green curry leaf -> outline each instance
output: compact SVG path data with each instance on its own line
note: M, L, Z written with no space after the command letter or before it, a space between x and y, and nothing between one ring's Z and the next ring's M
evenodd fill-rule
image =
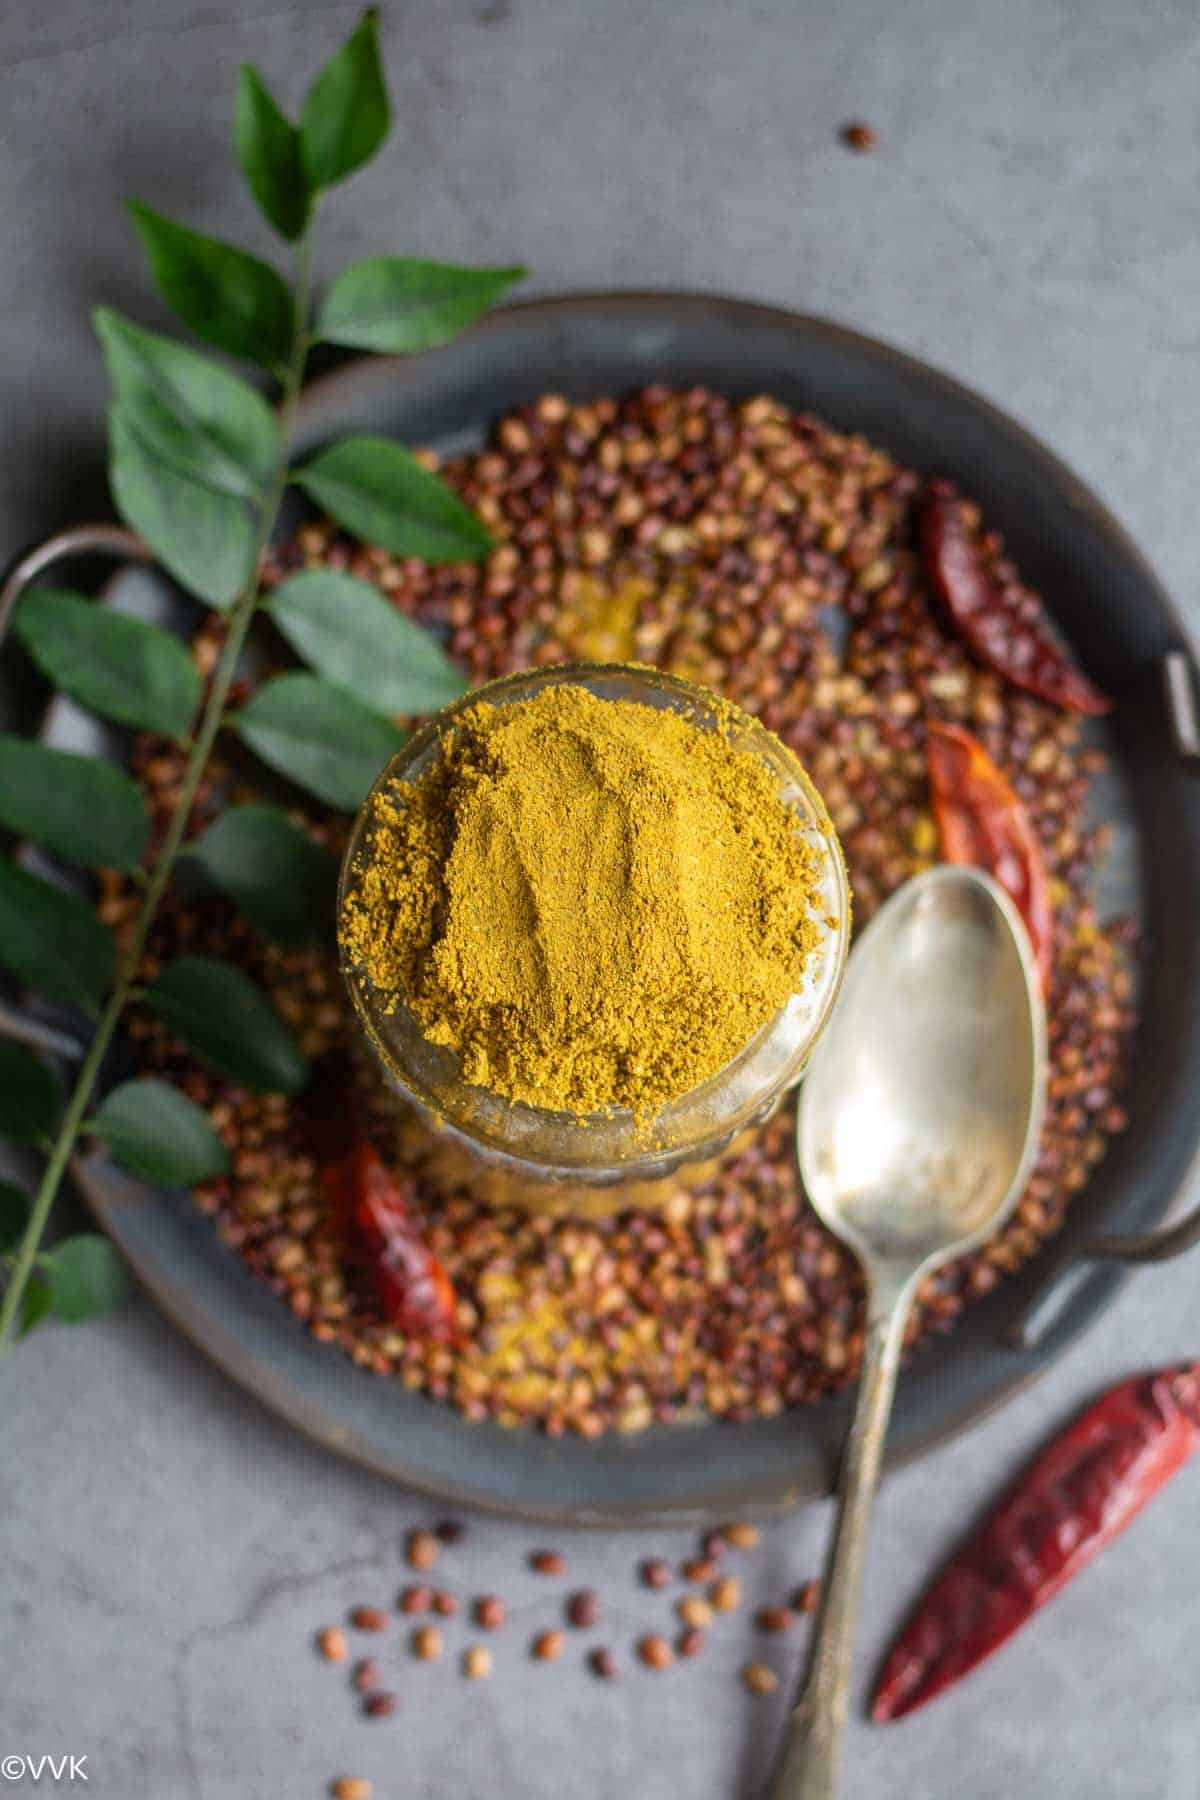
M487 530L445 482L424 467L410 451L390 438L348 437L320 452L292 476L296 483L335 520L368 543L380 545L401 555L422 558L432 563L481 560L493 547Z
M166 1186L187 1187L229 1170L229 1154L205 1112L176 1088L154 1077L129 1080L110 1092L85 1128L106 1143L116 1160L136 1174Z
M363 261L346 268L329 287L317 319L318 336L334 344L386 353L416 353L448 343L478 319L504 292L527 273L523 268L468 268L411 258L387 257Z
M0 1136L16 1143L37 1143L51 1137L58 1121L62 1102L61 1086L55 1071L38 1057L13 1042L0 1039Z
M152 443L146 440L133 416L117 405L110 414L109 449L109 478L114 501L123 521L144 539L173 576L191 593L219 608L229 607L253 575L258 541L253 514L245 502L182 474L163 459Z
M50 1296L50 1309L59 1320L73 1324L103 1316L122 1304L128 1292L128 1280L124 1265L107 1238L98 1233L84 1232L60 1240L45 1256Z
M116 948L110 931L97 919L89 903L0 857L0 962L19 978L49 998L90 1011L96 1009L113 981Z
M149 836L150 818L141 788L125 772L105 759L49 748L16 735L0 734L0 824L67 860L89 868L108 867L125 871L139 866Z
M305 672L278 676L257 692L233 721L240 736L269 766L333 807L350 812L358 809L382 767L403 744L404 736L390 721L368 708L346 691Z
M104 350L115 401L146 443L178 473L237 498L259 500L264 483L280 460L279 431L271 409L253 387L209 357L139 327L110 308L98 308L94 315L95 329Z
M278 106L255 67L245 64L240 72L235 125L235 148L240 166L262 214L288 242L302 235L311 213L312 191L304 168L299 132Z
M30 1213L30 1199L24 1191L11 1182L0 1180L0 1255L6 1255L14 1249L24 1234Z
M317 843L279 808L253 803L227 809L188 850L188 858L267 936L287 946L332 934L334 922L338 866L336 857Z
M33 589L26 594L16 613L15 634L40 670L54 685L100 717L134 728L180 739L188 731L200 702L201 676L182 644L170 633L65 590Z
M35 1269L22 1296L18 1334L22 1338L28 1335L38 1327L51 1312L53 1301L51 1284L43 1269Z
M321 674L382 713L411 715L432 712L464 693L469 684L432 635L402 613L373 586L338 571L313 569L291 577L273 591L267 604L273 619L294 650Z
M300 119L301 154L308 179L314 188L325 188L340 182L373 157L390 131L390 105L378 46L377 13L369 9L345 44L317 76L305 100Z
M196 335L237 357L255 361L272 370L280 368L290 354L295 326L292 293L274 268L235 246L196 232L134 199L128 206L159 291Z
M145 993L146 1004L167 1027L206 1060L236 1081L259 1091L297 1092L307 1083L308 1065L293 1036L263 992L240 969L208 957L184 956L172 961Z

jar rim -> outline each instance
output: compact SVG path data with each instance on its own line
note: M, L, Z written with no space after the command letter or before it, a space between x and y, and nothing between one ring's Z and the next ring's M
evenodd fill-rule
M555 685L581 685L601 698L663 705L709 730L731 721L736 735L752 741L737 745L766 761L809 839L821 852L826 938L806 963L803 987L717 1071L693 1089L667 1103L651 1121L638 1121L626 1108L585 1115L534 1107L462 1082L453 1052L431 1045L408 1008L386 1007L338 935L342 975L370 1048L395 1092L429 1122L452 1134L487 1162L504 1164L536 1179L602 1185L667 1173L683 1162L709 1158L738 1133L767 1116L799 1077L833 1007L848 952L852 898L843 853L822 798L797 756L756 718L701 685L644 664L576 661L503 675L455 700L420 727L380 772L357 815L342 863L338 895L338 918L352 892L380 793L428 768L453 720L475 704L513 704ZM811 970L814 992L806 994Z

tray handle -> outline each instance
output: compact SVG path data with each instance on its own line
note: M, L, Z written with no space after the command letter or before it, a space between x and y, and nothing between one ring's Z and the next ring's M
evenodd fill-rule
M1126 1234L1099 1234L1085 1241L1079 1254L1086 1259L1118 1261L1136 1265L1166 1261L1189 1249L1200 1240L1200 1205L1175 1222L1147 1232ZM1200 712L1196 675L1188 652L1178 648L1164 655L1161 666L1162 687L1170 731L1177 752L1183 760L1200 762Z
M1177 648L1162 658L1161 670L1163 691L1170 731L1177 752L1184 761L1200 761L1200 705L1197 700L1197 683L1191 661L1186 651Z
M9 568L0 584L0 643L2 647L17 604L30 584L58 561L68 557L102 555L149 564L154 560L151 551L135 534L112 522L91 522L57 532L19 555ZM76 1059L82 1055L84 1046L71 1034L29 1016L0 999L0 1036L52 1055Z
M90 522L67 528L52 535L19 555L8 569L0 586L0 645L2 645L17 604L28 586L56 562L70 556L105 555L128 561L149 563L154 560L151 552L141 539L123 527L111 522Z
M1004 1329L1004 1342L1023 1351L1036 1347L1058 1325L1077 1293L1093 1274L1087 1264L1114 1262L1137 1266L1167 1261L1200 1243L1200 1204L1178 1220L1150 1231L1124 1234L1102 1233L1086 1238L1080 1246L1060 1253L1016 1318ZM1185 762L1200 763L1200 689L1190 656L1184 649L1174 649L1161 657L1160 677L1169 735L1177 755Z
M1081 1245L1061 1253L1019 1313L1004 1329L1003 1340L1012 1348L1028 1351L1038 1346L1057 1327L1081 1287L1089 1280L1093 1272L1089 1265L1106 1262L1138 1266L1169 1261L1200 1243L1200 1204L1174 1222L1147 1232L1123 1234L1098 1234L1084 1240Z

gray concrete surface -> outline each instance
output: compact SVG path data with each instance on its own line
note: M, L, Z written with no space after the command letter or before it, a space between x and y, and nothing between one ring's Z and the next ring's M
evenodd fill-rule
M432 0L384 7L399 126L388 152L330 208L324 262L393 247L473 261L525 259L543 290L612 284L712 287L826 312L927 356L1027 419L1111 501L1185 605L1197 606L1196 420L1200 417L1200 22L1192 0L843 1ZM779 1718L776 1701L749 1703L732 1678L750 1643L745 1623L723 1625L711 1656L668 1673L601 1688L571 1658L531 1670L521 1647L555 1602L522 1565L539 1532L477 1520L446 1572L459 1591L499 1590L516 1609L490 1684L466 1685L447 1663L398 1667L404 1715L383 1726L359 1722L343 1679L310 1652L315 1627L400 1585L400 1534L433 1510L313 1450L239 1395L139 1300L103 1326L47 1332L0 1371L0 1755L86 1754L87 1791L110 1800L305 1800L341 1770L374 1778L378 1800L712 1800L754 1795ZM220 233L260 237L225 152L235 68L250 56L289 97L346 31L356 8L205 0L12 0L0 23L0 421L0 548L10 548L99 506L102 376L86 313L100 298L154 316L117 202L132 191ZM1193 1470L1005 1655L926 1715L886 1732L854 1724L846 1793L857 1799L1195 1800L1200 1791L1198 1694L1200 1476ZM1107 1378L1199 1350L1195 1264L1145 1272L1040 1389L888 1485L878 1518L862 1642L864 1679L917 1587L984 1498L1046 1430ZM561 1536L575 1578L608 1596L611 1641L624 1644L665 1610L632 1581L640 1554L683 1552L680 1539ZM822 1507L775 1528L746 1573L752 1595L816 1570L828 1516ZM878 154L858 159L834 141L840 121L867 117L882 133Z

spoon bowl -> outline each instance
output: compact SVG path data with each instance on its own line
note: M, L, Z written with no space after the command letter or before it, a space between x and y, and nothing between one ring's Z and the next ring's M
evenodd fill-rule
M799 1099L798 1148L805 1191L826 1226L858 1253L868 1292L860 1393L839 1476L838 1508L808 1665L772 1782L773 1800L835 1800L867 1533L911 1302L921 1279L939 1264L979 1244L1005 1222L1026 1186L1037 1152L1046 1084L1045 1009L1031 945L1018 911L998 883L976 869L943 864L910 881L883 906L852 952L839 1003L815 1052Z
M798 1145L805 1191L825 1224L867 1260L884 1258L913 1267L973 1247L997 1228L1020 1195L1036 1155L1045 1053L1043 1010L1029 1000L1035 982L1023 926L1004 890L980 871L943 865L907 884L880 912L855 946L839 1003L812 1061L800 1099Z

